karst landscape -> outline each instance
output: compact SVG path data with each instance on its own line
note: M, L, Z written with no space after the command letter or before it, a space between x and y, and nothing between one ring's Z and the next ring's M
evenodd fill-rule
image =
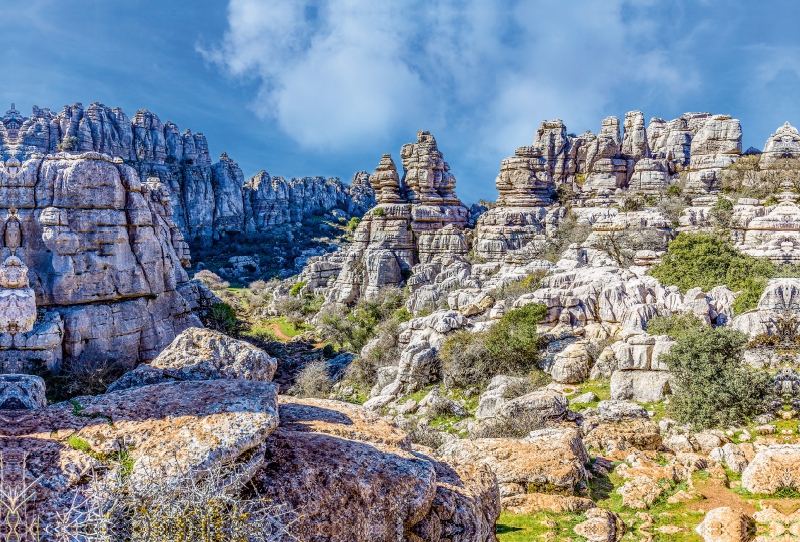
M0 542L800 542L800 133L798 8L787 3L495 0L376 2L357 0L198 0L194 3L9 1L0 22L3 45L0 123Z
M496 200L466 206L457 195L457 165L446 162L433 134L420 130L410 143L376 158L373 173L356 172L350 184L320 177L287 180L262 172L248 180L231 156L212 162L204 135L185 131L144 109L129 117L119 108L76 103L57 113L34 106L27 117L13 105L0 122L3 161L0 172L3 260L0 272L0 405L4 532L41 540L249 540L486 542L544 539L609 542L621 540L789 541L800 535L800 374L800 132L786 122L759 149L742 150L741 122L728 115L692 112L668 121L634 112L601 120L599 133L570 134L561 120L542 121L535 137L499 164Z

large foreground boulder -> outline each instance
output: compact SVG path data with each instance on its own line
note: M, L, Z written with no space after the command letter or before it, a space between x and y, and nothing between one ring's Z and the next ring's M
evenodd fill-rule
M299 539L311 542L372 542L402 540L438 541L442 540L488 542L494 540L494 525L500 511L497 484L493 473L486 467L454 462L443 463L412 451L406 434L391 424L357 406L337 401L281 398L281 425L266 441L266 461L253 480L259 492L277 504L283 504L300 515L292 530Z
M130 463L130 479L134 482L156 475L166 479L183 473L243 462L253 469L264 457L255 453L279 423L276 387L272 383L238 380L217 380L160 384L93 397L81 397L34 411L18 410L0 412L0 451L9 474L24 468L37 482L33 506L46 519L69 504L75 496L89 489L93 474L107 471L104 462L123 455Z
M277 367L277 361L262 350L246 342L232 338L216 331L193 327L184 331L151 363L141 365L115 382L109 387L109 391L115 391L170 381L190 381L220 379L235 379L271 381Z
M532 433L524 439L498 438L456 439L446 442L437 451L438 455L445 458L452 458L474 464L489 466L496 475L503 497L530 492L552 492L566 494L571 494L588 478L585 465L589 460L588 454L577 430L571 429L543 429Z

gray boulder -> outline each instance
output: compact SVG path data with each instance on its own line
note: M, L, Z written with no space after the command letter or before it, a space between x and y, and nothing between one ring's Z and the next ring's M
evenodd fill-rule
M11 375L0 375L0 410L34 410L47 407L47 402L45 395L45 384L43 379L37 376L17 374Z
M631 402L622 400L605 400L599 402L597 408L598 416L604 421L619 421L632 418L648 418L647 411L641 406Z
M223 379L231 379L271 381L277 367L277 361L269 356L262 350L244 341L237 340L215 331L197 328L190 328L180 334L151 364L141 365L112 384L109 388L109 392L172 381L189 381Z

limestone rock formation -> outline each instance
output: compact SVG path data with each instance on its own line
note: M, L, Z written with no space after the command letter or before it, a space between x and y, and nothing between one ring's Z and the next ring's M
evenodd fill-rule
M40 377L31 375L13 374L0 375L0 411L5 410L21 410L23 409L32 410L47 407L47 400L45 394L45 381Z
M242 218L244 225L244 231L251 233L266 233L274 226L293 225L299 222L305 217L335 209L344 209L350 214L360 216L375 204L374 192L362 174L357 173L349 187L337 179L317 177L286 180L281 177L273 177L263 170L245 183L241 189L244 208Z
M182 333L150 363L140 365L135 369L127 373L109 387L109 391L116 391L164 382L222 379L235 379L271 381L277 367L277 361L269 356L262 350L244 341L234 339L216 331L197 328L189 328Z
M800 467L798 463L798 457L800 457L800 446L791 444L771 445L760 450L755 457L747 466L742 474L742 487L754 493L772 494L781 488L800 488Z
M157 473L165 478L229 463L256 467L263 458L263 451L253 459L250 455L260 450L266 437L278 426L278 408L275 387L270 383L239 380L212 381L160 384L93 397L83 397L36 410L0 410L0 453L3 457L6 476L20 474L15 471L26 468L37 476L35 498L31 504L46 522L57 511L63 512L72 500L92 487L92 470L102 467L96 457L108 457L125 450L132 462L130 477L135 482ZM76 450L69 442L85 443L85 450Z
M456 256L466 256L468 247L463 231L470 211L454 196L455 179L430 133L421 130L418 134L417 142L404 145L401 152L405 172L401 181L391 156L384 155L369 182L375 186L378 204L366 213L354 232L352 245L323 258L313 259L300 276L300 280L307 280L316 287L315 292L323 294L329 303L351 304L360 296L373 297L382 287L402 285L416 264L429 264L443 257L449 260Z
M407 436L392 425L358 407L337 401L319 400L299 400L282 398L280 410L281 425L266 441L266 464L252 480L260 492L276 504L285 504L302 514L293 530L309 541L390 541L402 537L433 542L450 533L459 533L460 539L490 542L494 536L494 524L501 511L495 478L488 468L439 461L411 451Z
M751 539L750 533L752 520L742 513L729 507L719 507L711 510L707 513L702 522L696 529L705 542L746 542Z
M270 176L263 172L246 182L241 168L224 152L217 163L212 163L206 138L202 133L181 132L174 123L161 121L154 113L141 109L130 119L120 108L113 109L96 102L86 108L80 103L65 107L59 114L34 106L31 117L25 117L13 106L0 121L4 134L1 144L6 155L8 146L19 145L27 152L45 155L61 152L76 153L95 152L121 159L136 170L142 182L151 177L158 178L165 186L171 199L174 222L187 239L207 243L228 232L268 232L267 226L295 223L298 217L339 208L352 215L361 215L374 204L373 193L363 174L356 173L350 187L337 179L309 178L285 180L278 177L274 188Z
M760 167L767 169L772 166L777 160L789 158L792 159L800 158L800 134L797 129L790 125L787 120L784 125L778 128L775 133L768 138L764 146L759 162Z
M41 313L33 329L0 341L0 359L6 372L24 372L37 369L38 363L57 372L63 359L74 365L115 362L128 367L155 357L181 330L200 323L179 291L189 280L183 266L189 264L188 248L171 217L172 210L167 190L157 179L142 183L134 169L98 152L29 156L21 148L12 146L6 152L16 152L0 170L0 190L6 194L0 205L5 224L4 253L14 252L3 269L5 300L25 291L25 268L37 304L28 306L25 321L29 327L37 306Z
M696 132L691 143L690 172L686 188L702 193L720 189L717 185L717 174L721 169L730 165L742 154L742 133L739 121L727 115L715 115L708 118Z
M455 439L444 444L437 452L441 456L489 466L497 477L501 493L504 497L527 492L556 490L570 492L576 490L581 483L585 482L587 474L584 465L588 460L588 454L578 433L572 429L543 429L531 433L528 437L521 439L485 438L471 440L467 439Z

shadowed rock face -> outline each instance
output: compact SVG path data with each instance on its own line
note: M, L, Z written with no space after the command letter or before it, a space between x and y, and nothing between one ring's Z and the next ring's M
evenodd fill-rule
M114 361L130 367L140 361L154 358L183 328L201 325L188 306L190 302L179 293L190 281L182 266L190 263L188 248L173 219L168 189L155 178L142 183L135 170L118 159L94 152L76 154L28 155L20 146L7 146L5 151L17 153L5 159L0 172L0 220L5 231L0 251L5 258L3 294L31 291L37 301L29 318L36 318L36 306L40 309L39 321L33 329L4 327L3 331L14 335L0 335L0 361L4 372L25 372L46 366L56 371L64 359L75 365ZM17 284L25 273L13 272L26 267L29 284Z

